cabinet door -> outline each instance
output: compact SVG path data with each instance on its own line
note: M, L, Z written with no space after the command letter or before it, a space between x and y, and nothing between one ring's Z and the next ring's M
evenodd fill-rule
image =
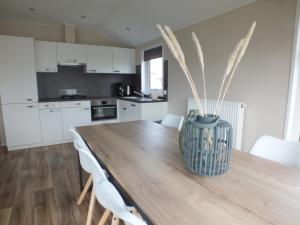
M127 121L127 105L126 101L118 100L118 117L120 122L124 122Z
M62 127L62 116L61 109L46 109L40 110L41 128L42 134L42 138L43 142L54 142L61 141L63 140Z
M56 42L36 41L35 42L35 49L36 67L36 71L39 72L57 72L57 58Z
M8 105L4 105L2 106L5 131L7 146L10 147L26 145L35 144L41 143L41 133L40 120L39 109L38 104L10 104Z
M58 63L74 63L85 64L86 62L86 57L85 46L80 44L62 43L57 43L57 59Z
M0 84L1 100L2 104L17 103L30 103L38 101L37 84L35 68L34 45L34 41L32 38L28 38L9 36L4 36L0 35Z
M111 47L99 46L86 46L87 62L87 73L112 73L112 49Z
M122 48L118 48L114 47L113 50L113 73L127 73L132 74L136 72L135 69L135 50L133 49Z
M72 140L73 138L73 136L72 135L68 129L69 126L77 127L78 126L90 125L91 123L91 111L90 107L81 107L77 108L62 108L62 112L63 130L63 136L64 140Z
M128 110L127 113L128 113L127 120L129 121L133 121L140 120L141 118L141 107L139 103L129 102L127 102L128 107L127 105Z

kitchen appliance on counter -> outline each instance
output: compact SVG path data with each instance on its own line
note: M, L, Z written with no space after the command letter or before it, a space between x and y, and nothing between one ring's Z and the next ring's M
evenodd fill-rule
M85 99L86 97L86 95L80 94L78 93L77 89L61 89L63 90L59 90L59 92L60 98L65 99Z
M115 93L117 97L123 97L124 95L124 91L123 84L121 83L115 83L114 86L115 86L115 90L116 92Z
M124 88L124 96L132 96L134 93L134 87L131 85L125 85Z
M104 100L92 100L91 103L91 113L92 121L96 121L108 119L116 119L117 117L117 100L115 99L106 99Z

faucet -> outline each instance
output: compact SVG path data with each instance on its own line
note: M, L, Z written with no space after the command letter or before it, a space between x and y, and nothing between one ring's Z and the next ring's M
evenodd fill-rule
M141 91L140 93L136 91L133 92L138 95L142 98L144 98L144 93Z

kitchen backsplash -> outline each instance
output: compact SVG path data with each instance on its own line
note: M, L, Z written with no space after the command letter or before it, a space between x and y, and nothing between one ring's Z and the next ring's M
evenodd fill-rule
M58 66L58 73L37 73L38 91L40 99L47 98L54 98L59 97L59 90L64 89L77 89L79 94L83 94L87 96L95 97L114 96L115 92L114 84L120 81L124 85L133 85L136 87L136 91L140 89L140 73L135 74L86 74L83 67L64 67Z

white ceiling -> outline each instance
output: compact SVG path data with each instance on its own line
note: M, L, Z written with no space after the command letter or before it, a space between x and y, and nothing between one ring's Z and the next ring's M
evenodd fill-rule
M172 29L177 30L204 20L240 7L257 0L0 0L0 18L7 19L22 20L35 22L56 24L71 23L82 27L94 29L110 39L132 46L137 46L154 39L158 37L159 33L156 27L157 23L164 24L168 24ZM27 10L32 7L37 9L34 12ZM83 20L80 16L87 16ZM130 27L130 31L125 29Z

